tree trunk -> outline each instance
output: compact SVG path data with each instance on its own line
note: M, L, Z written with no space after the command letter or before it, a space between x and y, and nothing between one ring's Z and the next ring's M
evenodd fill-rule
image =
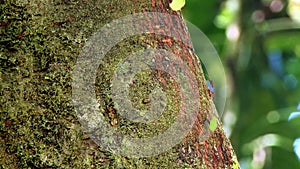
M79 1L67 0L60 1L52 0L41 1L37 0L29 1L21 0L0 1L1 5L0 31L1 87L1 121L0 126L1 142L1 168L206 168L239 168L235 155L229 141L226 137L219 122L217 128L211 132L208 128L210 123L217 114L198 59L194 53L186 26L180 12L176 12L170 9L168 0L83 0ZM96 78L91 80L96 85L94 90L97 100L98 109L102 114L109 127L122 133L112 139L120 143L106 144L122 148L126 135L135 138L152 138L172 127L172 123L178 122L180 129L170 130L175 132L189 129L187 110L196 108L197 112L191 127L178 144L166 149L163 145L139 147L144 151L134 149L117 152L118 148L100 145L104 142L112 141L103 139L106 133L99 128L86 129L86 120L94 120L95 115L83 120L84 114L77 109L76 102L80 102L80 96L89 93L76 93L77 85L73 83L77 78L75 74L82 71L76 67L82 61L88 60L102 51L93 46L93 42L107 42L112 38L123 36L122 33L93 39L94 33L104 26L117 24L122 17L140 13L155 12L146 14L141 20L135 18L124 25L132 26L132 30L126 30L130 36L116 43L99 63L94 63L97 67ZM140 123L138 117L135 123L121 116L119 107L127 103L125 99L118 107L114 102L112 89L123 90L116 84L112 85L115 72L119 70L120 63L133 53L152 48L156 55L154 59L156 64L148 70L144 70L135 74L128 90L130 102L134 108L145 111L151 109L153 98L161 99L151 95L158 85L165 94L163 99L166 103L163 112L155 121ZM188 88L190 96L200 100L196 104L192 100L185 102L188 98L181 92ZM175 62L169 60L164 53L155 53L163 50L173 53ZM175 79L180 73L187 74L185 82L180 83ZM141 29L148 30L136 35L133 31ZM156 27L162 23L167 27ZM88 84L89 78L81 83ZM175 133L170 139L170 145L174 138ZM163 14L173 17L159 17ZM83 67L84 71L89 71L87 67ZM190 102L197 106L189 106ZM111 26L112 31L118 30ZM93 64L96 60L88 63ZM178 114L179 120L175 119Z

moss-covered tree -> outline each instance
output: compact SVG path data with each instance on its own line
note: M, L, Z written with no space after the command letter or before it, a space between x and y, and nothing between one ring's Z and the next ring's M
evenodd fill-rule
M135 83L130 89L131 101L138 108L147 110L149 95L154 83L162 85L169 101L161 121L157 124L143 125L126 121L119 116L111 99L111 80L115 66L128 55L135 51L146 48L165 49L176 54L178 58L185 62L195 75L201 96L199 111L195 124L192 129L182 142L166 152L152 157L130 158L113 154L94 143L87 134L83 133L75 113L72 101L72 71L81 50L90 36L104 25L123 16L141 12L158 12L176 15L181 19L181 13L171 10L169 6L170 1L166 0L60 0L2 0L0 4L0 63L1 67L0 132L0 168L238 168L234 152L219 123L217 128L206 141L200 141L196 139L203 134L204 128L209 122L208 112L215 109L202 72L197 56L192 53L193 49L167 37L153 34L142 34L124 40L112 48L100 65L96 82L96 88L97 97L101 98L100 109L111 126L138 137L152 136L166 129L179 109L180 96L177 84L168 75L158 71L141 72L134 78ZM167 24L178 24L178 33L190 39L183 20L179 23L170 22Z

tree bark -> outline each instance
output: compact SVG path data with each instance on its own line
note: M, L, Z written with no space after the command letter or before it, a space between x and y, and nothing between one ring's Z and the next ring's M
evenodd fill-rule
M177 58L188 66L196 80L195 84L199 89L193 93L199 93L200 100L197 117L191 130L180 143L164 153L148 157L131 158L114 154L98 145L91 139L89 134L83 132L72 103L72 74L78 56L93 33L112 21L131 14L143 12L157 12L176 16L180 22L169 20L164 21L167 25L177 26L177 30L158 28L161 32L178 34L184 40L191 41L185 24L180 12L172 11L169 7L170 0L84 0L80 1L66 0L61 1L51 0L42 1L38 0L29 1L23 0L0 1L1 5L0 31L1 37L0 41L1 79L1 122L0 127L1 145L1 168L147 168L239 168L234 152L229 141L226 137L219 121L217 128L204 139L197 139L204 135L212 116L217 114L210 94L207 88L205 78L198 59L191 45L186 45L179 41L166 36L151 33L133 36L120 42L109 51L99 66L95 86L96 96L99 101L99 108L111 127L120 130L125 134L137 137L151 137L167 129L170 125L164 123L172 123L179 110L182 97L180 93L180 86L167 74L162 70L148 71L137 74L129 92L132 104L138 109L149 109L149 95L153 89L153 84L162 86L163 90L167 94L168 105L160 122L156 122L146 125L130 122L121 117L111 98L111 85L112 77L118 63L137 50L150 48L157 49L164 49L174 53ZM145 25L149 30L156 29L152 24L161 20L155 20ZM163 63L164 56L160 56L155 59L158 66ZM170 65L170 69L176 74L176 69Z

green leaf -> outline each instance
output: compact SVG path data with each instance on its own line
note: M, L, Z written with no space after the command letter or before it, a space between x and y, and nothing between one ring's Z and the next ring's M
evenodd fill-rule
M217 118L215 117L214 116L210 122L209 127L209 128L212 132L213 131L217 128Z
M233 157L233 164L232 169L240 169L240 167L238 161L236 157Z
M176 11L181 10L181 9L185 4L185 0L173 0L169 5L172 10Z

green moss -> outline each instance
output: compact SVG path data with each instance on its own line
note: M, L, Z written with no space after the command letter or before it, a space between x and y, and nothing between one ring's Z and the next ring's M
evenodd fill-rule
M0 27L0 46L1 90L0 151L1 168L142 168L146 166L168 168L176 158L176 153L170 152L153 158L131 159L114 155L100 148L82 132L74 111L71 98L71 72L81 49L89 36L99 28L112 19L125 15L124 9L130 12L129 4L121 4L117 1L113 1L109 4L99 2L95 4L85 1L41 1L37 0L27 1L7 0L0 3L0 22L8 24ZM99 81L108 82L117 64L130 52L142 49L142 46L127 45L138 39L138 37L121 43L108 54L106 62L101 65L98 72ZM117 116L107 115L107 121L118 118L118 127L125 133L141 137L150 136L156 133L158 128L154 125L144 126L137 126ZM96 87L98 96L105 98L101 105L105 115L109 107L113 107L111 100L110 83L100 83L104 84ZM137 95L131 97L137 108L147 109L141 100L142 93L135 93L139 91L149 92L148 86L139 85L131 90ZM170 105L167 109L168 113L160 121L163 130L172 122L167 121L174 110ZM143 83L154 75L144 76L142 74L137 77L137 83ZM174 96L169 88L168 99ZM95 16L97 12L101 14Z
M185 163L177 164L179 156L179 145L168 151L157 156L144 158L128 158L115 155L97 146L82 130L76 116L71 98L72 83L71 74L77 58L83 46L90 36L102 26L112 20L131 13L133 11L140 11L136 5L126 1L110 0L111 1L66 0L61 1L55 0L7 0L0 2L0 77L1 81L0 100L0 168L178 168L178 166L185 168L200 166L204 167L200 159L194 158L193 165ZM133 123L119 116L112 102L111 89L111 78L119 62L134 52L146 48L139 43L145 36L136 36L124 40L112 48L100 64L97 76L95 89L100 106L100 110L105 116L108 122L123 133L135 137L150 137L167 129L173 122L181 104L174 79L163 73L163 75L168 85L163 88L167 98L167 105L162 116L154 122L146 125ZM156 71L144 71L136 75L134 79L135 83L130 88L129 94L135 109L147 110L152 103L148 101L150 92L155 86L160 84ZM203 111L207 110L208 101L203 99L202 106ZM141 8L148 10L150 5L139 3Z

